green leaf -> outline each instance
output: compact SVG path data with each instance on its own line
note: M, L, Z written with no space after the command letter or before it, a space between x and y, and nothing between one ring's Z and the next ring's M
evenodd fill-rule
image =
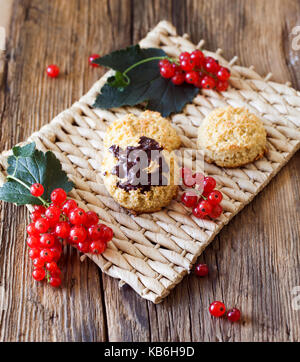
M187 84L176 86L168 79L162 78L159 72L158 59L139 65L128 72L127 75L130 79L129 86L116 88L111 86L111 80L102 87L101 92L97 97L93 106L96 108L108 109L127 105L132 106L147 101L147 108L151 110L160 112L164 116L168 116L174 112L180 112L186 103L190 102L195 97L199 90L194 86ZM142 49L137 45L125 49L114 52L97 60L97 64L103 65L111 68L119 72L124 72L127 68L140 61L147 58L166 55L163 50L154 48Z
M13 155L8 158L8 165L7 173L15 179L8 178L8 180L0 190L0 199L6 201L16 203L19 205L24 204L42 204L41 200L31 195L27 187L30 187L34 183L41 183L44 187L44 193L42 197L45 201L49 202L51 192L56 188L62 188L68 193L74 186L72 182L68 180L66 173L62 169L60 162L51 151L44 152L35 149L35 143L32 143L23 147L18 146L13 148ZM26 188L22 183L27 186Z
M115 75L111 77L108 78L107 82L111 87L115 87L122 91L124 87L126 87L130 82L131 81L125 78L122 72L116 71Z

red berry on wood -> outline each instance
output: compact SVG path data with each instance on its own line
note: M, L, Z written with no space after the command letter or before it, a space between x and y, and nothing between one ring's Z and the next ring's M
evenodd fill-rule
M90 243L87 241L83 241L85 242L79 242L77 245L78 250L83 253L87 253L91 250L89 250L90 246Z
M50 226L48 221L44 218L39 218L35 223L34 225L35 227L38 231L38 232L43 233L47 232L49 228L49 226Z
M39 212L40 214L44 214L46 209L45 206L41 205L34 205L34 210Z
M196 64L195 60L194 60L190 58L188 59L186 59L180 60L180 65L181 69L187 72L189 72L193 70L196 66Z
M65 201L67 196L65 191L61 188L58 188L53 190L50 197L52 202L57 205L60 205Z
M170 63L168 59L161 59L158 64L159 64L159 66L160 68L164 66L165 65L171 64Z
M51 273L57 270L58 268L57 263L53 261L52 262L46 263L46 269Z
M54 236L48 233L44 233L46 234L42 234L40 238L40 243L43 248L49 248L53 246L54 246L55 241Z
M179 56L179 58L180 62L182 60L189 60L191 56L192 55L188 52L182 52Z
M175 85L180 85L184 83L185 79L185 74L183 72L179 73L180 72L176 73L175 74L171 79L172 83Z
M52 260L49 261L53 261L57 262L60 258L62 250L60 245L60 247L55 247L57 246L53 247L50 250L52 256Z
M184 205L188 207L195 207L197 204L198 200L198 196L192 191L188 191L184 193L183 193L181 197L181 200Z
M40 240L39 236L35 235L30 235L27 239L27 246L28 244L29 248L33 248L41 246L40 245Z
M39 183L35 183L31 185L30 190L31 194L36 197L40 197L44 192L44 187Z
M231 322L236 322L240 320L240 316L241 316L239 309L235 308L230 309L227 313L227 319Z
M35 223L33 222L34 223L30 223L27 227L27 233L30 235L34 235L38 236L39 235L39 231L35 228Z
M206 57L204 61L204 67L207 72L211 73L216 74L220 68L218 61L211 57Z
M60 71L58 66L54 64L50 65L49 65L46 70L48 76L54 78L58 77Z
M40 256L33 259L33 264L35 268L43 268L43 267L45 263L45 262Z
M222 302L218 301L215 301L210 305L209 310L210 314L215 317L220 317L224 314L226 310L225 306Z
M38 258L40 253L40 252L39 248L33 247L35 248L31 248L29 251L29 257L32 259Z
M37 281L42 281L45 277L45 270L41 268L37 268L33 270L32 274L33 278Z
M90 55L88 61L90 66L91 65L93 67L100 67L100 65L95 63L93 63L93 61L101 57L100 56L99 54L92 54Z
M61 210L60 212L60 208L55 205L51 205L46 209L45 214L45 215L48 221L52 224L53 224L59 221Z
M58 237L63 238L63 239L68 237L70 232L71 227L70 226L68 222L64 221L56 224L55 229L55 233Z
M91 240L98 240L100 239L102 234L102 230L100 225L94 225L88 228L88 235Z
M208 266L205 264L197 264L195 270L195 274L200 277L204 277L204 276L208 275L209 271Z
M56 276L57 277L52 276L54 277L51 276L49 280L49 284L53 287L59 287L61 285L61 281L60 277Z
M40 252L40 258L45 262L49 262L53 261L53 256L54 256L51 250L52 249L42 249Z
M205 215L205 216L209 214L212 210L212 206L209 202L208 200L203 200L196 206L200 209L201 213Z
M170 62L168 62L168 64L163 65L160 69L160 73L163 78L171 78L175 75L175 71Z

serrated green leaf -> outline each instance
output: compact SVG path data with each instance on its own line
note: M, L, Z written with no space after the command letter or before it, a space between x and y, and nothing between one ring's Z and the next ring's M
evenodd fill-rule
M56 188L62 188L68 193L74 186L72 182L68 180L66 173L62 169L60 162L51 151L43 152L35 149L35 144L34 143L21 147L14 147L13 151L13 155L8 158L8 165L7 174L15 178L13 179L8 178L8 180L0 190L0 199L6 201L21 204L41 204L41 201L37 198L32 196L27 188L21 184L22 183L30 187L34 183L41 183L44 187L44 193L42 197L45 201L49 202L51 192ZM21 183L15 181L19 180Z
M146 101L148 109L159 112L165 117L174 112L180 112L186 103L190 102L195 97L199 90L195 87L185 83L179 86L174 85L170 79L161 78L158 65L159 60L154 60L149 62L139 65L128 72L127 74L130 79L130 83L127 87L116 88L107 83L101 88L101 93L97 96L93 107L107 109L124 106L133 106ZM164 51L154 48L142 49L138 45L114 52L97 60L97 64L107 66L120 72L122 72L132 65L142 60L147 58L166 55Z

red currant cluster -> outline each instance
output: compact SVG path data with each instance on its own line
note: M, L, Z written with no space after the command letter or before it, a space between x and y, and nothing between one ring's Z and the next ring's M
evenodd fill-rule
M170 78L174 85L180 85L184 83L193 84L195 87L207 89L215 89L219 91L226 91L229 85L228 80L230 77L230 69L220 66L217 60L211 57L205 57L203 53L199 50L196 50L190 53L186 52L181 53L179 57L179 61L169 61L168 59L164 59L159 62L160 72L161 76L165 78Z
M51 193L51 203L47 204L47 208L42 205L34 205L34 211L30 214L32 222L28 225L27 230L28 235L27 242L30 249L29 256L33 261L34 269L32 275L35 280L40 281L46 278L50 285L57 287L61 284L61 280L60 276L61 272L57 264L62 252L62 244L68 243L76 247L80 252L87 253L99 254L105 251L108 242L113 238L113 230L104 224L99 224L99 217L95 212L91 211L86 212L81 208L77 204L74 200L68 199L65 191L59 187ZM44 187L40 184L36 183L31 186L30 191L33 196L40 197L44 192Z
M183 184L188 187L193 187L198 186L199 188L203 187L203 191L200 193L195 187L195 190L189 190L183 193L181 197L182 203L186 206L192 208L192 212L195 217L203 219L208 216L214 219L218 218L221 214L223 210L220 204L223 198L222 193L215 189L216 185L215 179L211 177L204 177L201 173L197 173L193 174L189 168L182 168L181 173ZM197 196L200 194L200 197Z

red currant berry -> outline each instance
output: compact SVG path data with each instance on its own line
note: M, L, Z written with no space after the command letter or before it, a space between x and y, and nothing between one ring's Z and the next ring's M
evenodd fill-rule
M78 205L77 204L75 200L71 199L67 200L62 206L62 212L66 215L68 216L69 212L76 208L77 208Z
M91 240L99 240L101 238L102 234L102 229L100 225L94 225L88 228L88 235Z
M39 231L36 229L34 225L36 224L34 223L30 223L27 227L27 232L29 235L33 235L37 236L39 235Z
M52 225L57 222L59 221L60 215L60 208L55 205L51 205L46 209L45 214L45 215L47 219Z
M161 59L158 64L159 65L159 69L160 68L166 65L168 66L170 63L168 59Z
M57 269L56 269L52 271L51 271L50 275L51 273L51 277L60 277L61 271L57 266Z
M171 64L172 63L167 63L169 64L166 64L160 68L160 73L163 78L171 78L173 77L175 73L174 69Z
M54 236L48 233L44 233L46 234L42 234L40 238L40 243L43 248L49 248L53 246L54 246L55 241Z
M218 301L215 301L210 305L209 310L210 314L215 317L221 317L225 312L226 311L225 306L222 302Z
M89 251L90 243L86 241L84 242L79 242L77 246L78 250L83 253L88 253Z
M202 88L202 80L204 76L202 72L198 72L199 75L197 80L198 81L194 82L194 86L198 88Z
M216 182L214 178L210 177L205 177L203 183L204 191L205 193L209 193L214 190L215 186L216 186Z
M37 281L42 281L45 277L45 270L41 268L37 268L33 270L32 274L33 278Z
M213 89L215 87L216 83L214 79L210 76L204 76L201 81L201 84L202 88L207 89Z
M195 173L193 177L194 177L196 185L201 186L203 186L204 179L204 175L202 173L196 172L198 173Z
M202 200L198 205L198 207L205 216L209 214L212 210L212 206L209 202L208 200Z
M40 252L40 258L45 262L49 262L53 261L53 256L54 256L51 250L52 249L42 249Z
M93 241L90 245L90 252L94 254L99 254L103 253L106 249L106 243L99 240L97 241Z
M182 179L184 179L186 175L187 176L192 176L192 170L186 167L184 167L180 169L180 171Z
M240 320L240 314L241 316L239 309L235 308L230 309L227 313L227 319L231 322L236 322Z
M46 209L45 206L41 205L34 205L34 210L40 212L40 214L44 214Z
M211 73L216 74L220 68L218 61L211 57L206 57L204 61L204 67L206 71Z
M87 236L87 232L85 228L86 227L80 226L75 226L71 228L70 233L70 239L73 243L84 242Z
M71 229L69 223L65 221L61 222L59 222L55 227L55 233L58 237L63 238L63 239L68 237Z
M74 209L69 213L69 218L70 222L74 225L80 225L85 224L86 220L86 212L81 208L78 207Z
M59 287L61 285L61 281L60 277L56 276L57 277L52 276L54 277L51 276L49 280L49 284L53 287Z
M218 80L216 84L216 87L217 91L222 92L222 91L226 91L227 90L229 85L228 81L222 81Z
M196 181L193 175L191 174L185 174L183 180L183 184L188 187L194 187Z
M221 215L223 210L221 206L220 205L216 205L216 207L215 205L209 215L211 218L216 219Z
M196 61L190 58L188 59L186 59L180 60L180 65L181 69L187 72L189 72L193 70L196 66Z
M185 81L189 84L197 84L199 80L199 73L195 71L190 71L186 73L185 77Z
M224 67L220 67L220 68L217 73L217 78L222 81L225 81L229 79L230 77L230 70Z
M109 227L103 224L100 224L101 238L100 236L101 241L108 242L113 238L113 230Z
M39 183L36 183L32 184L30 188L30 192L33 196L38 197L40 197L44 192L44 187Z
M56 78L59 74L60 71L58 66L54 64L50 65L49 65L46 70L48 76L54 78Z
M33 248L41 246L40 245L40 238L38 236L34 235L30 235L27 239L27 246L28 244L29 248Z
M180 85L184 83L185 79L185 74L183 72L179 73L180 72L176 73L175 74L171 79L172 83L175 85Z
M208 266L205 264L198 264L195 269L195 273L197 276L202 277L207 276L209 272Z
M51 248L50 251L52 256L52 260L49 261L53 261L57 262L60 258L62 251L61 245L60 247L54 246L56 247Z
M45 263L45 261L39 257L37 257L33 259L33 264L35 268L43 268Z
M30 217L33 222L36 222L40 217L41 219L41 214L40 212L35 210L36 211L33 211L30 215Z
M51 274L54 270L55 272L58 268L57 263L53 261L53 262L46 263L46 268Z
M98 223L99 219L99 218L96 212L92 211L88 211L86 214L86 218L85 225L87 227L91 227L89 226L96 225Z
M43 218L39 218L35 223L34 225L35 227L38 231L38 232L43 233L47 232L49 228L49 226L50 226L48 221L47 220Z
M196 194L192 191L188 191L184 193L183 193L181 197L181 200L184 205L188 207L195 207L198 201L198 198Z
M189 52L183 52L179 55L179 59L180 61L183 60L189 60L191 56Z
M29 251L29 258L34 259L39 257L40 252L39 248L31 248Z
M93 61L101 57L100 56L99 54L92 54L90 55L88 61L90 66L91 65L93 67L100 67L100 65L95 63L93 63Z
M197 67L200 68L203 64L203 62L205 58L204 54L200 50L196 50L192 52L190 56L195 62Z
M213 190L208 196L208 200L212 206L216 206L217 205L222 201L223 197L221 192L217 190Z
M52 202L57 205L60 205L65 201L67 196L65 191L61 188L58 188L53 190L50 197Z

